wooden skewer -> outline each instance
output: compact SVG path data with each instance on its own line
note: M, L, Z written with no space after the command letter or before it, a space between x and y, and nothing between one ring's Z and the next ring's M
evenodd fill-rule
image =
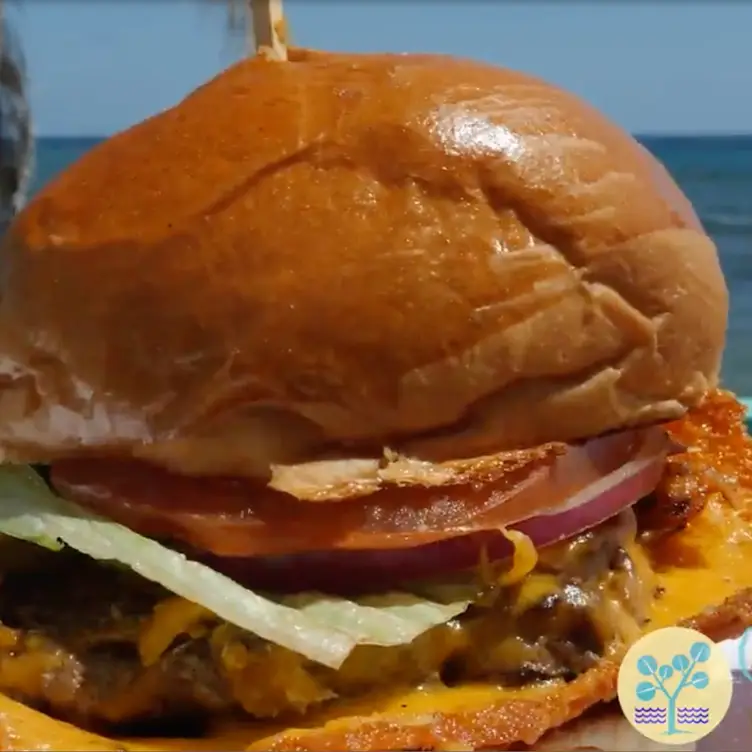
M255 50L257 54L266 56L270 59L282 61L287 60L286 25L283 12L282 0L249 0L251 6L252 26Z

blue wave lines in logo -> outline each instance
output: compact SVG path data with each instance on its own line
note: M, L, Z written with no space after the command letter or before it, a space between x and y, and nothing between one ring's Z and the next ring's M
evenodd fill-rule
M709 709L701 707L679 707L677 710L677 722L679 725L692 724L703 725L709 723Z
M667 708L652 707L646 706L648 707L639 707L634 710L634 720L636 724L656 724L665 725L667 721Z

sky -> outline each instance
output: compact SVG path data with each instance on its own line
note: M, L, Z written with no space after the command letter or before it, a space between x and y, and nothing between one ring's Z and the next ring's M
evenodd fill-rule
M629 130L639 133L752 133L752 3L695 0L558 2L490 0L286 0L285 9L297 45L337 50L368 51L378 50L439 52L472 57L533 73L583 96ZM178 102L187 93L234 62L244 51L244 39L228 35L225 6L208 0L11 0L8 15L20 35L25 49L30 77L32 106L38 135L109 135Z

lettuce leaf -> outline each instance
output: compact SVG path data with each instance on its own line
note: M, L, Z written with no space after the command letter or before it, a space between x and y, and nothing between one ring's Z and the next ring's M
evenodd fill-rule
M323 665L338 668L357 645L393 646L407 644L432 627L444 623L467 609L470 600L432 600L409 593L390 593L351 600L311 593L286 597L276 597L252 592L225 576L121 525L91 513L57 496L29 466L1 466L0 471L0 534L28 541L52 550L67 546L95 559L123 564L145 578L158 583L173 593L207 608L219 617L268 641L287 648Z

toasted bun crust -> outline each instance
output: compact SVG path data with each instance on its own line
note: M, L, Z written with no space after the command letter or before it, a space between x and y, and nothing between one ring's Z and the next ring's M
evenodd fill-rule
M341 55L293 51L290 62L243 61L192 94L184 102L97 147L46 188L16 221L4 243L0 309L0 343L4 380L0 404L0 444L10 459L43 459L97 449L141 456L185 473L268 475L272 465L308 461L328 454L372 456L387 446L412 456L438 460L585 437L627 425L676 417L717 381L726 324L727 294L716 253L686 199L659 164L629 136L575 97L531 77L474 62L434 56Z

